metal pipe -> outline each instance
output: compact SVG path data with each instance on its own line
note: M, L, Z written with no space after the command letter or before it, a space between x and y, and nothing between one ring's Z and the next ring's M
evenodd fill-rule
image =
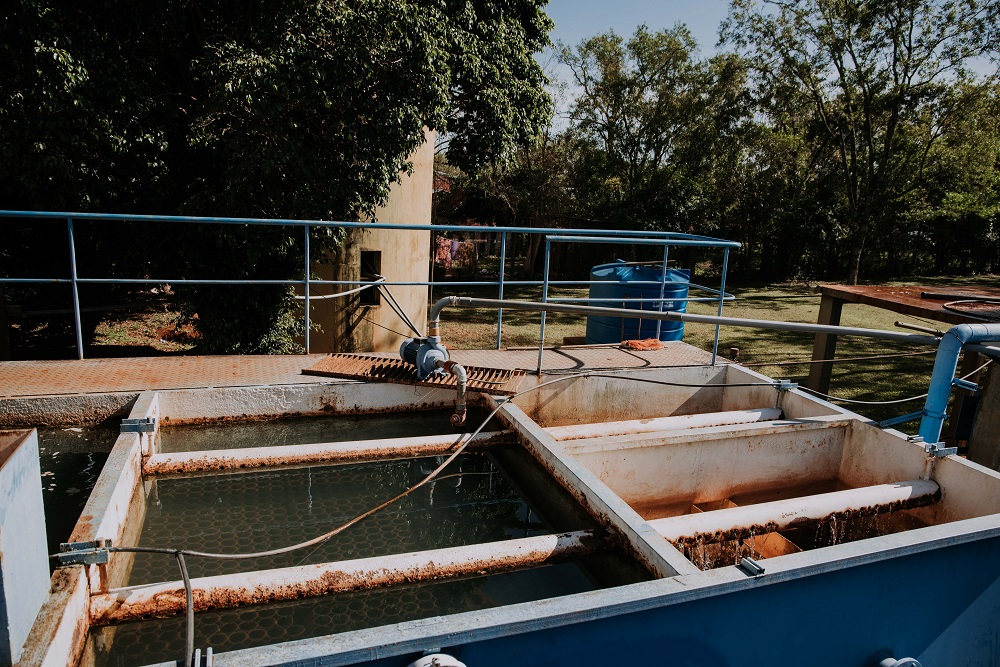
M74 321L74 326L78 359L82 360L84 356L82 329L82 325L78 286L79 280L78 276L74 232L74 224L72 218L67 218L67 222L72 290Z
M963 350L970 352L975 352L987 356L995 358L1000 358L1000 347L977 344L966 344Z
M801 332L806 333L827 333L837 335L856 336L936 346L939 340L935 337L884 330L805 323L776 321L702 315L668 311L662 312L645 312L643 316L674 321ZM496 308L501 307L517 310L563 312L591 315L602 315L635 319L636 310L563 304L484 299L467 297L447 296L435 303L430 312L431 325L439 328L441 312L448 306Z
M1000 324L959 324L948 330L940 340L927 396L923 410L924 414L918 432L925 442L935 443L939 441L959 356L963 347L969 343L978 343L992 341L1000 341Z
M613 238L602 236L576 236L561 234L563 235L547 236L551 241L558 242L602 244L615 242ZM675 246L704 247L728 247L727 242L719 242L713 239L701 239L695 238L691 239L671 238L669 244ZM623 241L631 245L661 245L664 241L662 237L645 238L641 237Z
M549 285L550 259L551 246L550 237L545 236L545 254L543 280L542 303L547 302ZM540 325L539 346L537 362L537 372L540 376L542 367L546 322L546 311L542 309L540 317Z
M327 464L445 455L454 451L459 435L442 435L331 443L324 443L154 454L143 461L142 470L143 476L153 476L212 471L238 470L260 467L294 465ZM505 437L509 432L496 431L482 433L470 443L469 448L486 447Z
M268 218L243 218L112 214L1 210L0 218L32 218L65 219L70 217L94 221L170 222L278 226L313 226L331 228L352 228L427 231L445 231L470 232L470 227L463 225L440 225L436 224L418 225L409 224L405 225L388 222L358 222ZM695 240L719 247L738 248L742 245L738 242L685 233L631 230L561 229L562 234L584 234L592 236L604 236L607 241L625 237L680 240ZM552 230L543 227L492 227L487 231L532 234L546 234Z
M609 548L606 536L590 530L546 535L482 544L311 565L248 572L192 579L193 608L197 611L261 604L465 576L472 576L524 569L588 555ZM90 597L90 619L92 625L105 625L135 620L176 616L184 611L185 588L181 580L164 583L121 588Z
M717 312L717 317L722 317L725 298L724 298L729 259L729 248L724 249L723 265L721 274L720 289L720 294ZM718 355L718 348L721 326L720 324L716 324L714 334L712 354L712 366L716 366Z
M771 502L653 520L649 522L654 529L669 541L688 545L724 541L820 523L833 517L842 519L888 512L930 504L940 499L940 488L935 481L918 479L891 484L884 484Z
M760 408L760 409L684 415L648 419L573 425L554 427L546 427L544 430L557 441L648 433L663 431L751 423L761 421L770 421L781 418L782 410L775 408Z
M262 285L304 285L305 281L301 279L207 279L151 278L131 279L121 278L78 278L77 282L84 284L187 284ZM385 281L378 283L387 286L446 286L450 287L469 286L499 286L499 281ZM0 283L23 284L36 283L41 284L69 284L74 281L70 278L14 278L0 277ZM310 279L310 285L365 285L371 281L349 280L330 280ZM607 282L605 281L589 281L549 280L549 286L580 286ZM505 285L526 286L542 286L543 280L519 280L517 281L505 281ZM718 301L714 298L686 298L674 297L673 301ZM660 285L659 281L630 281L629 285ZM688 288L697 289L715 294L720 291L690 284ZM728 294L725 301L731 301L735 299L734 295Z
M456 378L456 384L457 392L455 404L455 411L450 420L451 424L456 427L461 426L466 422L466 400L467 374L465 368L452 360L439 360L435 361L436 366L444 370Z
M659 311L663 310L664 297L667 281L668 271L669 245L665 242L663 255L659 297L658 306ZM656 325L655 338L659 341L661 333L662 320L657 320ZM641 324L637 331L641 339Z
M307 224L304 229L304 260L305 264L304 297L304 346L306 355L310 353L310 279L311 275L310 256L310 228Z
M507 232L502 232L501 237L499 276L498 299L504 300L504 285L507 239ZM503 309L499 308L497 316L497 324L496 349L501 349L502 341L502 331Z

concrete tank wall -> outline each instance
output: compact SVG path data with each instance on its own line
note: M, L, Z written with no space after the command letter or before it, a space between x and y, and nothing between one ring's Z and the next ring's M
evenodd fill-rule
M310 352L336 352L397 351L403 339L413 334L382 298L380 305L363 305L361 296L356 294L336 299L318 299L311 302L311 318L323 328L311 336ZM430 231L398 231L387 229L355 229L349 231L343 245L329 261L317 263L314 270L322 280L359 280L361 276L361 252L372 251L381 252L381 273L389 281L428 281ZM400 182L392 185L387 205L376 210L377 222L430 225L433 182L434 132L426 131L426 142L409 158L413 165L412 174L400 174ZM421 332L426 330L428 290L426 286L395 286L388 289ZM318 286L313 289L312 295L334 293L348 290L350 286Z

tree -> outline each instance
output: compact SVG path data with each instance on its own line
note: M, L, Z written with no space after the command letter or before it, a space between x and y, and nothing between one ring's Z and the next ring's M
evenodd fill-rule
M544 0L332 0L320 3L297 0L194 2L163 0L135 3L110 0L83 5L65 0L13 0L0 10L0 47L10 65L0 90L0 147L7 158L0 165L0 208L77 210L354 220L373 216L412 151L424 141L424 127L451 134L449 161L472 173L533 138L551 113L542 70L531 56L547 44L551 23L543 11ZM291 277L301 265L301 243L279 230L231 228L206 230L161 230L158 242L172 263L166 268L199 267L211 277ZM246 289L202 288L189 293L201 323L218 334L216 350L246 352L288 349L289 336L267 336L295 307L288 289L258 289L260 313L245 299ZM316 232L317 247L336 245L337 237Z
M898 0L851 2L844 0L772 0L759 4L751 0L734 0L723 34L725 40L735 45L753 64L758 94L768 112L775 112L777 103L799 96L811 107L815 121L810 130L814 139L831 150L836 159L836 187L841 196L845 234L837 240L849 246L846 270L848 282L856 283L867 242L874 232L887 233L887 223L900 220L892 214L907 196L921 186L944 128L960 117L960 109L951 103L947 93L952 84L963 84L974 78L968 69L972 59L993 53L998 4L992 1L981 3L970 0Z
M583 154L581 191L590 193L589 208L594 216L621 227L643 227L707 231L714 221L712 169L720 155L735 146L734 139L746 117L744 66L739 59L725 54L707 61L696 58L697 45L684 25L652 34L644 25L626 42L613 32L592 37L575 48L562 47L561 55L580 91L571 113L572 129L590 146Z

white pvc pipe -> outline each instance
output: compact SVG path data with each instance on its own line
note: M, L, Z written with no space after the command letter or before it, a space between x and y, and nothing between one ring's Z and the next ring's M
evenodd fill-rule
M935 481L918 479L891 484L885 484L738 507L658 519L649 522L653 528L671 542L686 541L719 541L734 538L736 532L751 531L758 534L819 523L833 515L868 514L930 503L940 490Z
M739 424L773 420L781 418L781 410L776 408L759 408L757 409L697 414L624 421L583 424L544 428L544 430L557 441L562 441L587 438L637 434L715 426Z
M453 451L462 436L454 434L425 436L379 440L368 440L332 443L325 443L155 454L144 460L141 473L146 476L209 471L232 470L260 467L289 465L330 464L359 461L368 461L425 456L445 455ZM488 445L494 437L500 436L503 432L483 432L470 444L472 448Z
M607 547L607 540L588 530L546 535L496 542L328 563L238 573L191 579L195 611L259 604L463 576L473 576L527 568L590 554ZM182 614L185 609L185 588L181 581L115 589L90 597L90 624L102 625L146 618L159 618Z

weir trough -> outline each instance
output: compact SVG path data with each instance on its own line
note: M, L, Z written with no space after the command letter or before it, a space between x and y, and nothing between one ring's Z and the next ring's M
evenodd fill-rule
M188 634L186 575L194 612L194 646L218 665L409 665L425 655L443 653L471 667L580 664L740 665L749 664L871 665L908 656L925 665L992 665L1000 651L1000 474L891 430L735 364L672 366L523 377L514 398L469 391L468 434L494 415L473 440L451 429L455 389L320 378L310 385L145 391L129 399L129 414L67 545L19 665L183 665Z

